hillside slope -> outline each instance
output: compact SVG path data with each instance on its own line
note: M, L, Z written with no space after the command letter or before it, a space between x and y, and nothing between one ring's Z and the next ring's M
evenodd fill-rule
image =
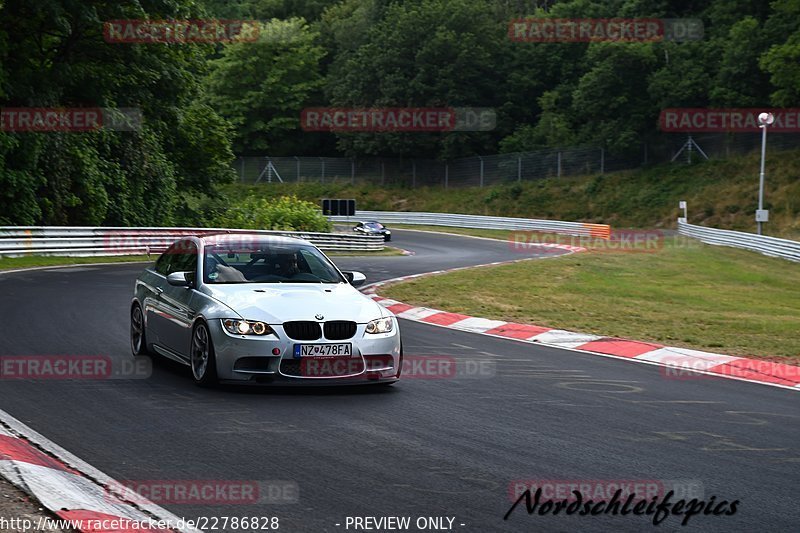
M757 206L758 191L759 153L720 161L709 161L690 165L676 164L611 174L549 179L479 188L383 188L365 184L333 183L266 184L253 186L229 185L223 191L232 204L248 194L269 197L294 194L301 198L317 202L322 198L356 198L358 209L378 210L447 212L571 220L611 224L615 227L674 227L680 199L688 201L690 222L721 228L755 232L754 212ZM765 234L800 238L800 149L768 153L766 169L765 208L770 209L770 222L765 225Z

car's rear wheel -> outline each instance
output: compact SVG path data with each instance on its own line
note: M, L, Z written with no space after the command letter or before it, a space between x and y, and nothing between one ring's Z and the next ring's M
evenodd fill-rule
M190 359L190 364L193 378L196 384L200 386L212 386L217 383L216 363L213 344L208 327L204 322L199 322L195 327L192 336Z
M149 353L147 346L146 331L143 313L141 307L137 302L131 308L130 332L131 346L131 350L134 356L143 355L148 355Z

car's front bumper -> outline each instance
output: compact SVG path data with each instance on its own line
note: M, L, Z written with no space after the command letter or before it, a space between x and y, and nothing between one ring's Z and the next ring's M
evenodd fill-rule
M214 344L218 379L223 382L292 385L335 385L387 383L396 381L401 366L400 335L397 320L394 318L394 330L388 334L369 335L364 332L365 324L359 324L355 336L346 340L327 340L323 338L313 341L296 341L288 338L281 326L272 326L277 334L263 337L232 335L223 328L220 320L210 320L209 327ZM352 345L351 357L311 358L299 358L294 356L294 345L299 344L328 344L348 343Z

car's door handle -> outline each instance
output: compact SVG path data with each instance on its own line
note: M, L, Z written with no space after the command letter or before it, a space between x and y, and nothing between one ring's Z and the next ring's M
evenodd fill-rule
M157 295L161 295L164 291L164 289L160 287L155 287L155 291Z

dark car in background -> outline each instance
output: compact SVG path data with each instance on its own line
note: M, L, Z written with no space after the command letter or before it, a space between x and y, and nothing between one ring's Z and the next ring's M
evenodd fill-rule
M377 221L361 221L353 229L353 231L362 233L366 235L383 235L385 241L391 241L391 231L384 225Z

